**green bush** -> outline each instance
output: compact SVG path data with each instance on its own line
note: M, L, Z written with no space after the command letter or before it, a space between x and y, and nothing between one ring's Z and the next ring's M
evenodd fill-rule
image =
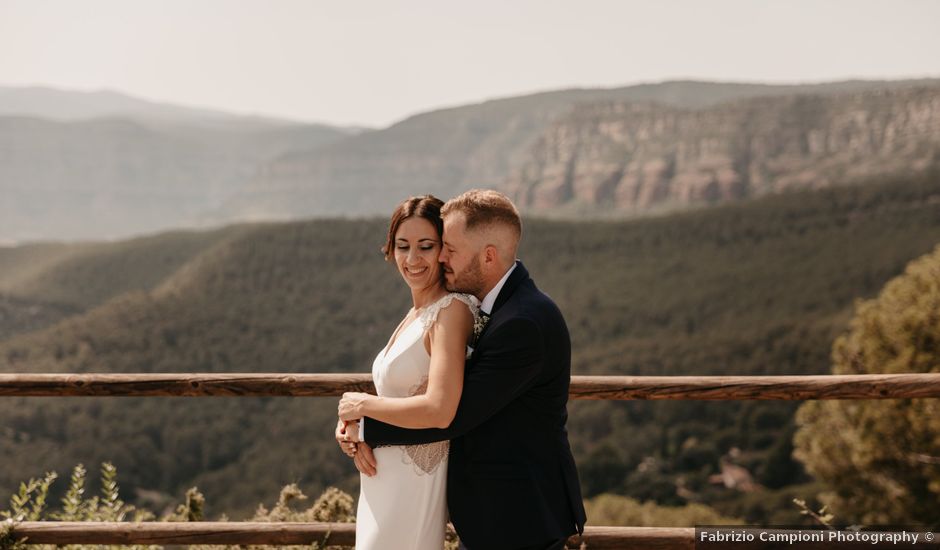
M101 470L101 494L85 498L86 469L80 464L73 469L69 487L61 502L62 510L54 511L48 509L47 498L50 487L57 477L56 472L50 472L40 479L32 479L21 484L18 492L11 497L9 509L0 512L6 520L0 528L0 550L57 550L55 545L27 545L13 536L16 523L22 521L94 521L98 522L147 521L181 522L202 521L205 498L195 487L187 490L185 502L158 519L153 512L128 505L120 499L116 468L111 463L103 463ZM269 510L261 503L250 521L257 522L331 522L350 523L356 521L352 496L335 488L329 488L307 509L295 509L292 504L308 499L294 483L281 489L277 503ZM273 550L277 549L312 550L346 548L335 546L326 547L316 542L309 546L281 546L247 545L249 550ZM191 545L189 550L242 550L245 546L215 545ZM65 550L99 550L105 547L98 545L64 545ZM159 545L129 545L121 547L133 550L162 550ZM223 515L218 521L228 521Z

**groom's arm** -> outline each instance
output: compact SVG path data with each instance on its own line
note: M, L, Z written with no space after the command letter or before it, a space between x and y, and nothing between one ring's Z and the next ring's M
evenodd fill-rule
M544 350L543 339L540 329L534 321L523 317L507 320L498 330L487 335L489 340L485 349L466 373L463 391L454 419L447 429L405 429L370 418L362 419L365 430L365 442L371 446L421 444L450 439L460 436L484 422L527 390L542 370Z

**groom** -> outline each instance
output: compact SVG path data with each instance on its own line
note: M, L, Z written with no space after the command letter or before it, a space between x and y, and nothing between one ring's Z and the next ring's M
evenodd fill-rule
M466 365L463 392L454 420L448 428L412 430L397 427L369 418L363 419L364 440L370 447L421 444L451 439L447 483L447 499L450 516L464 547L472 550L509 549L561 549L569 535L582 532L585 518L577 472L565 431L570 375L570 339L562 314L550 298L538 290L522 263L515 259L522 228L518 210L504 194L488 190L472 190L447 202L440 211L444 222L443 245L439 260L443 265L447 290L475 295L480 301L484 323Z

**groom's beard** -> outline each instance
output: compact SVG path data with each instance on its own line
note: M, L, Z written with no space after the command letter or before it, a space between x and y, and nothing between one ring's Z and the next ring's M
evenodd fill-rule
M470 264L464 270L459 273L453 272L453 282L445 284L447 291L469 294L475 296L479 299L483 299L480 295L485 287L483 275L480 262L478 257L474 257Z

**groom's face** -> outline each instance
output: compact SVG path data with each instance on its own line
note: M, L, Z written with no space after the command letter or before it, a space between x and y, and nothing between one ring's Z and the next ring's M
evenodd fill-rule
M480 257L483 248L466 229L464 213L455 212L444 218L444 226L443 245L439 258L444 270L446 289L452 292L460 292L473 295L480 299L485 286Z

